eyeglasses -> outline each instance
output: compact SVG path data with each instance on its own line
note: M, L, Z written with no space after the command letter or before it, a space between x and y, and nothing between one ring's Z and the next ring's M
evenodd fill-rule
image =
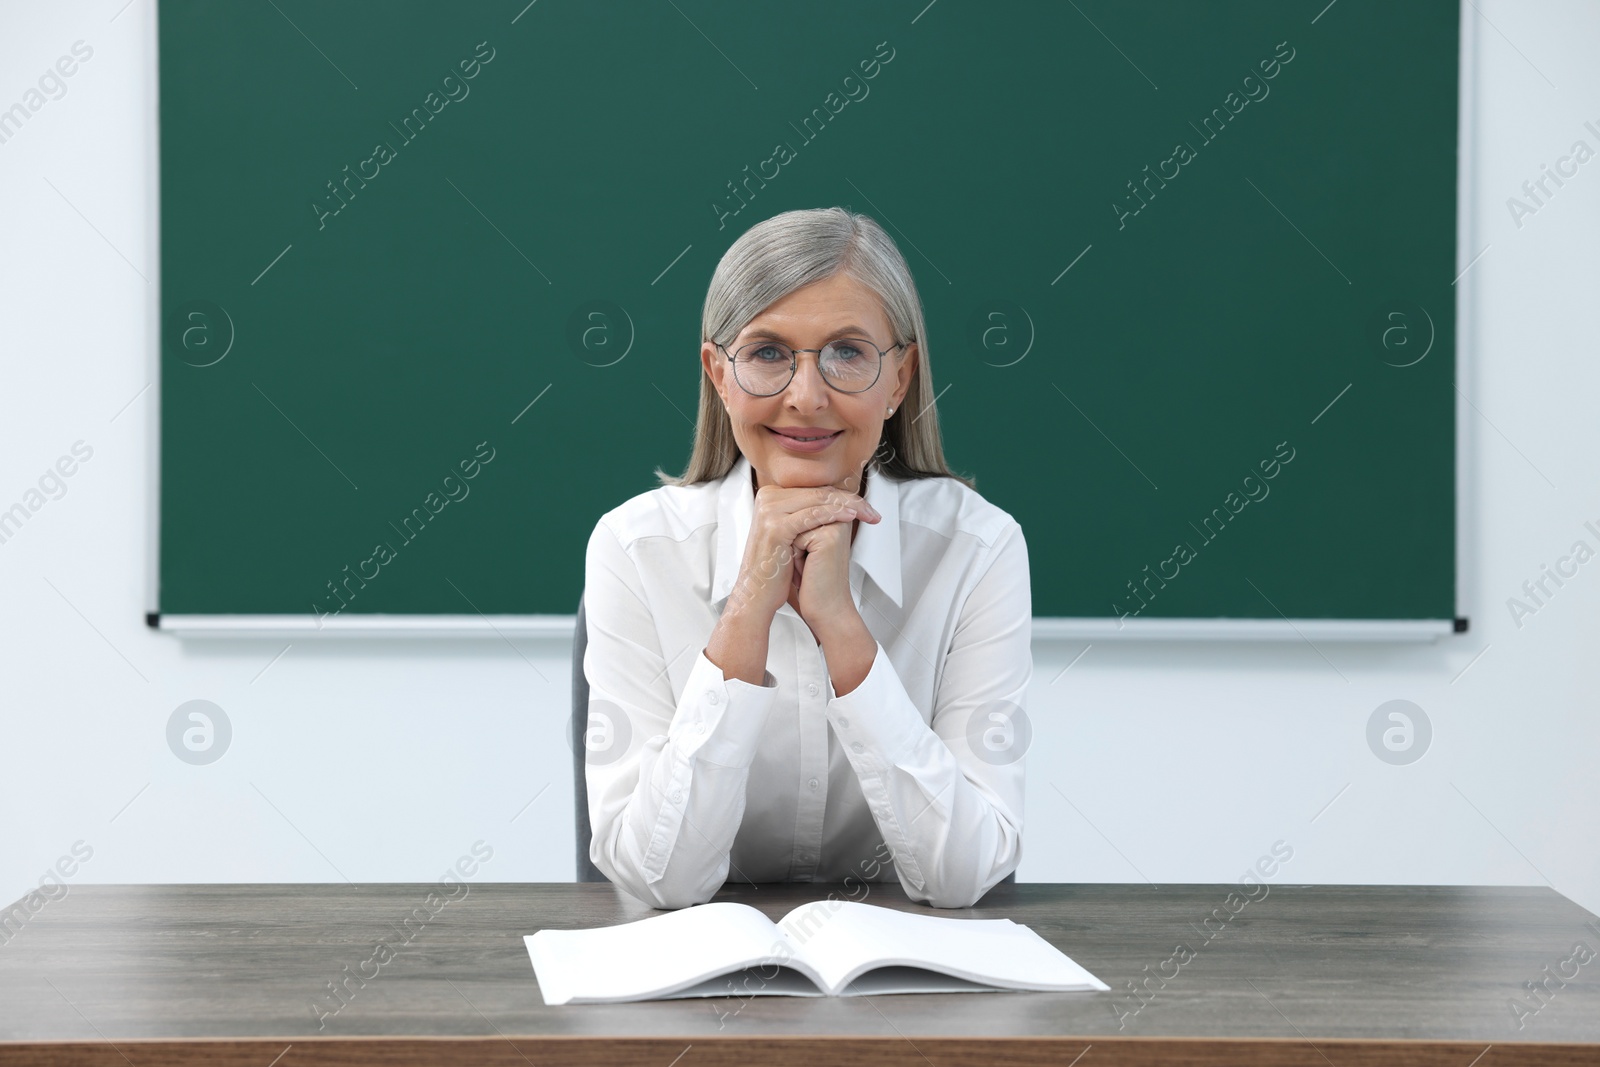
M847 393L858 393L869 389L880 377L884 355L905 346L907 342L899 342L885 351L868 340L850 337L831 341L821 349L793 349L781 342L759 341L747 344L730 354L724 345L714 342L733 364L735 380L746 393L759 397L776 395L787 388L797 371L797 352L815 352L818 356L818 368L825 382L834 389Z

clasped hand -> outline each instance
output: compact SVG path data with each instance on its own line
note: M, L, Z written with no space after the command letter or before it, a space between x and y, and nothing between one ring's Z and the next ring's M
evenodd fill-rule
M816 636L827 626L847 619L855 610L849 587L849 564L853 521L879 522L882 517L858 494L840 486L788 487L768 485L756 492L755 512L739 583L728 605L734 610L762 611L769 619L785 601L791 603ZM862 484L859 474L845 483Z

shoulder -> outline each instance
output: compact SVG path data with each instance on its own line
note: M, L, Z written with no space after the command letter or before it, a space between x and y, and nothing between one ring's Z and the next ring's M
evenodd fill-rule
M951 541L966 538L974 539L986 549L992 549L1002 541L1021 534L1020 526L1011 514L988 500L975 490L954 478L940 476L900 480L900 520L902 524L923 527Z
M637 494L602 515L596 525L596 533L603 527L609 529L625 549L644 537L663 537L676 541L684 541L698 529L717 523L717 493L721 481L709 481L690 486L663 486Z

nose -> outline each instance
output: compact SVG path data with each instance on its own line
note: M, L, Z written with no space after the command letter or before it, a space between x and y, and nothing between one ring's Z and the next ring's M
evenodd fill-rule
M797 365L794 376L785 391L786 399L797 408L814 409L821 406L818 402L832 389L821 376L818 353L803 352L796 354Z

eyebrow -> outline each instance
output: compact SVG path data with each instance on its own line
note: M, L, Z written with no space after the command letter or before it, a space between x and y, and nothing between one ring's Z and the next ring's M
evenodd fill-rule
M827 334L830 341L848 335L859 336L863 339L870 339L870 333L863 327L853 324L847 324L834 329ZM779 331L763 326L753 326L748 328L746 332L752 336L759 336L779 341L794 347L791 341Z

